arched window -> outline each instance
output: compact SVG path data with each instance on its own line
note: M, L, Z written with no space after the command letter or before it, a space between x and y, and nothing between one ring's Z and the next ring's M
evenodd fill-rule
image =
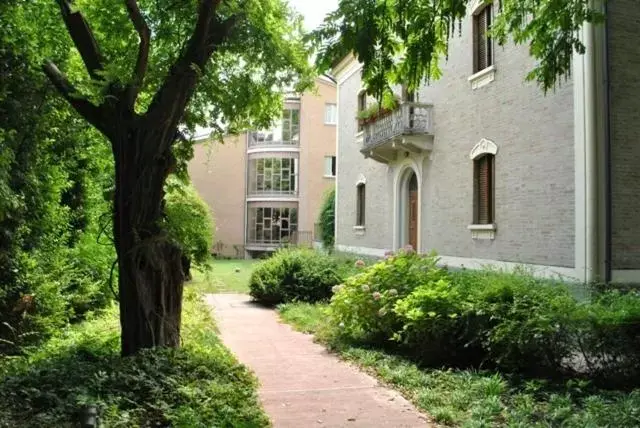
M358 99L357 112L358 114L367 109L367 95L365 90L361 90L358 94ZM358 132L362 131L363 127L359 119L358 121Z
M494 221L494 160L495 156L491 154L484 154L474 160L474 224L492 224Z
M364 182L357 185L357 191L356 214L356 226L365 226L365 195L366 191Z
M471 149L470 157L473 161L473 165L474 169L473 174L473 224L478 225L489 225L495 223L495 157L498 149L495 143L487 139L483 139Z

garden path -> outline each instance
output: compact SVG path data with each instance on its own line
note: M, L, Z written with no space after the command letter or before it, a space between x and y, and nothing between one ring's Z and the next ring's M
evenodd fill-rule
M312 336L294 331L287 325L280 322L276 312L252 303L249 296L240 294L211 294L206 296L206 301L214 310L222 340L242 362L253 370L261 382L260 398L275 428L343 427L366 428L389 427L424 427L430 425L425 417L397 392L380 385L377 380L332 355L322 346L313 342Z

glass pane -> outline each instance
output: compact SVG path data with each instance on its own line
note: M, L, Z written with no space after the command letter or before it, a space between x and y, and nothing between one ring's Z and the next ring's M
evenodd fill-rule
M270 229L265 229L263 233L264 233L264 240L267 241L271 241L272 237L272 234Z
M264 188L264 176L262 175L258 175L256 182L256 190L263 190Z
M258 159L257 162L257 172L259 173L263 173L264 171L264 159Z
M298 127L300 122L300 117L299 110L295 109L296 110L291 110L291 119L292 125Z
M264 217L267 218L271 218L271 208L266 208L262 209L264 210Z
M287 158L285 158L281 160L282 166L283 169L287 169L290 168L290 162L291 160Z
M289 226L289 222L288 219L282 219L281 224L281 229L284 230L288 230Z
M290 212L289 208L284 208L283 211L282 216L288 218L289 216L289 210Z
M264 235L262 225L257 225L256 228L256 240L260 241L262 240Z
M272 166L272 159L268 158L269 159L264 159L264 167L267 168L271 168Z

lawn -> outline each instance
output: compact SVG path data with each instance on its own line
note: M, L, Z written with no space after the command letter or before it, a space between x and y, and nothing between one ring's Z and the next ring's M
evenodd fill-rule
M194 291L186 290L183 309L183 346L178 350L162 349L146 350L133 357L121 358L119 354L119 332L118 309L115 304L103 314L81 324L73 325L28 354L20 357L0 357L0 427L69 427L78 425L78 411L85 405L97 406L103 427L151 426L196 427L264 427L270 424L257 399L257 380L223 345L217 336L210 312Z
M496 372L486 371L421 368L409 360L378 349L365 348L327 338L324 327L326 304L315 305L292 303L279 306L280 314L283 320L301 331L316 334L316 338L336 352L344 359L358 365L387 384L399 390L420 409L433 417L438 423L449 426L480 427L640 427L640 389L629 393L596 389L583 381L570 381L565 384L553 384L544 380L510 377Z
M254 266L259 260L220 260L214 259L211 264L211 270L207 272L193 271L193 280L187 285L191 288L203 293L223 293L227 292L236 293L248 293L249 289L248 285L250 276Z

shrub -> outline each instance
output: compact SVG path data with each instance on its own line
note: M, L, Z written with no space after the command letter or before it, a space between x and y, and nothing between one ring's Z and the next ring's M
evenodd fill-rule
M419 255L412 250L402 250L394 255L389 253L384 260L378 262L346 280L344 284L337 287L330 306L330 321L336 331L343 335L367 341L379 342L389 338L402 328L402 322L393 311L396 302L405 297L419 284L435 281L446 276L446 272L436 267L436 255L425 256Z
M326 193L321 209L319 221L321 232L322 242L325 249L329 250L333 249L334 244L335 224L335 188L333 188Z
M469 312L467 316L473 325L473 332L475 339L485 352L487 361L507 370L557 372L562 370L572 355L574 348L571 342L570 331L577 304L576 300L570 295L568 288L549 280L537 278L525 271L508 272L486 269L478 271L461 271L453 274L453 280L464 293Z
M340 283L342 279L336 261L329 256L309 249L292 249L286 248L278 251L271 257L259 263L252 274L250 280L250 295L262 303L272 305L294 301L309 302L315 302L330 299L332 287Z
M165 200L166 228L170 237L178 243L183 252L183 267L186 275L189 280L191 260L201 267L207 267L210 258L213 241L214 221L208 206L201 198L192 186L184 183L177 178L173 177L168 180Z
M583 356L587 369L591 376L610 384L621 385L636 385L640 380L640 295L636 292L607 291L596 296L591 304L585 304L581 305L574 319L575 325L573 331L578 348Z

